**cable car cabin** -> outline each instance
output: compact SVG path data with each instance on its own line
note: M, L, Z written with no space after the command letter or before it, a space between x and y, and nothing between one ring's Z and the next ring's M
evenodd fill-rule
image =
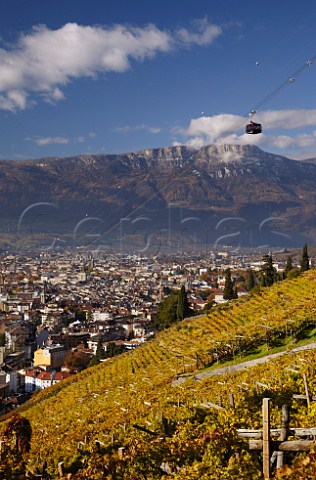
M258 134L262 133L262 125L258 123L251 121L250 123L246 125L246 133L249 134Z

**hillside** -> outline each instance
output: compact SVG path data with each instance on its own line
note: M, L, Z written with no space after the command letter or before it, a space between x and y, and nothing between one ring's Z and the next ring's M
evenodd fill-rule
M243 246L268 244L277 245L299 245L316 240L314 208L316 199L316 165L310 161L297 161L265 152L254 146L222 145L210 145L197 150L178 146L121 154L87 155L65 158L48 158L18 161L0 161L0 214L3 221L3 231L21 237L31 234L40 236L53 231L63 240L70 235L73 241L84 243L87 239L84 234L91 229L98 237L96 241L110 246L126 240L126 246L135 243L135 229L142 246L149 236L154 244L164 244L171 239L173 244L195 237L201 242L215 242L220 236L229 235L230 240Z
M263 479L259 452L249 452L247 442L236 434L236 428L261 428L261 405L263 397L270 397L272 404L272 429L280 426L281 405L286 402L291 408L291 427L314 427L316 402L308 409L305 402L291 398L294 393L304 394L303 372L307 377L310 395L316 395L316 352L289 353L268 363L245 371L223 375L219 380L216 376L197 379L194 374L217 366L217 362L236 361L250 354L266 354L283 345L289 349L301 341L315 336L316 306L315 280L316 272L313 270L296 279L285 281L217 309L207 317L187 320L158 334L156 338L133 351L115 358L35 395L19 412L30 420L32 429L31 450L27 457L30 469L35 475L47 461L47 478L58 478L58 463L63 462L65 474L71 472L73 479L156 479L168 474L177 480ZM298 479L300 465L296 459L297 466L287 470L287 476L278 478ZM221 405L225 409L207 408L208 402ZM174 380L185 375L186 382L175 385ZM234 394L235 408L230 407L229 394ZM307 462L314 468L316 463L312 453ZM7 454L7 465L0 468L9 468L11 456ZM312 479L306 468L304 479ZM288 455L288 460L291 464L293 455Z

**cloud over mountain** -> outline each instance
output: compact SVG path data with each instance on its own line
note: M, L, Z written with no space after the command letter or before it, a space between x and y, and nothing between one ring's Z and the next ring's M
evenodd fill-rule
M53 144L68 144L69 142L68 138L62 137L45 137L36 136L32 137L28 137L25 139L34 143L39 146L45 146Z
M209 116L202 116L198 118L191 119L187 128L179 128L175 131L186 138L186 145L196 148L200 148L211 143L241 144L240 145L252 144L266 148L275 147L279 149L304 148L316 149L316 130L312 130L312 127L316 127L316 109L288 109L284 110L269 110L258 113L254 120L263 124L263 135L248 135L244 133L244 129L249 120L246 116L242 116L230 114L221 114ZM291 131L291 136L282 132L283 130L287 131ZM272 131L273 135L265 135L267 131ZM304 128L304 133L300 130Z

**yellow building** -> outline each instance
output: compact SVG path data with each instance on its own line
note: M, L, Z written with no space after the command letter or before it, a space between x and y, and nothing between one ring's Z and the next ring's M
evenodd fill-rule
M66 351L64 346L58 344L56 345L44 346L40 348L34 352L34 367L42 367L47 370L52 369L56 369L60 368L63 364L66 356L68 352Z

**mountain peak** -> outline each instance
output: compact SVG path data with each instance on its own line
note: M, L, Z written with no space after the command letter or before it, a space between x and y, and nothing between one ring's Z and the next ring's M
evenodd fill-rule
M82 155L66 158L50 158L17 162L0 161L0 215L12 225L20 223L19 218L24 211L37 218L50 218L60 228L73 228L85 218L85 226L90 225L86 218L99 219L104 229L120 224L122 218L126 219L124 229L129 225L135 229L134 221L144 217L157 236L171 228L181 232L190 230L188 226L194 220L194 234L205 240L206 230L208 241L215 241L220 234L217 227L221 219L242 218L244 226L253 231L257 230L258 236L262 234L262 221L268 229L267 220L279 218L282 229L277 240L288 241L289 236L306 240L316 238L314 217L316 182L316 164L294 161L281 156L268 153L253 145L240 145L215 144L196 149L184 146L173 146L119 154ZM55 205L55 209L47 212L47 205ZM23 213L23 223L28 218ZM171 208L175 213L173 218ZM258 242L263 243L261 237Z

